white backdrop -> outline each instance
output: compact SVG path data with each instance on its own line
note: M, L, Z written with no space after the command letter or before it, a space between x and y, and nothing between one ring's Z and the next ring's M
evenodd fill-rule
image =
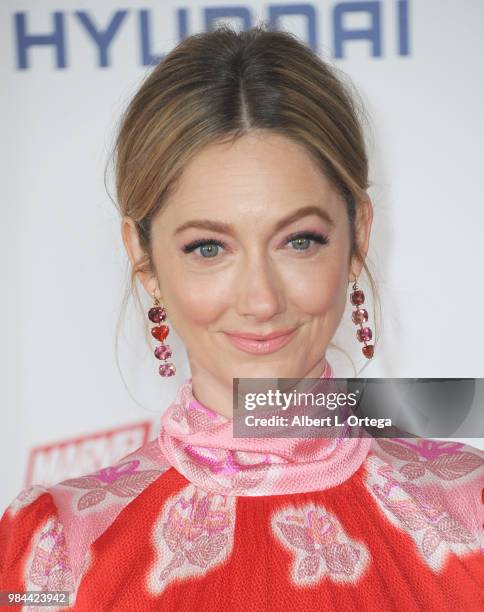
M352 78L373 121L368 133L375 218L370 257L381 292L384 324L375 357L362 375L372 377L484 377L483 271L482 236L484 205L482 194L484 87L482 65L484 53L484 4L479 0L446 0L290 3L148 0L103 1L4 0L0 5L0 62L2 73L2 130L1 147L3 231L1 245L4 296L1 302L2 344L2 412L0 509L28 482L28 457L33 448L62 442L55 452L38 453L33 472L35 482L61 480L69 451L69 472L84 473L113 461L138 446L149 422L154 436L160 415L189 371L184 350L176 338L172 341L177 377L164 380L157 374L155 361L144 340L140 316L131 309L121 331L119 353L124 383L117 368L114 347L117 318L128 269L117 214L104 189L103 173L118 118L149 68L143 64L143 47L155 55L168 52L183 35L207 29L215 7L227 14L237 6L236 16L226 17L239 26L272 17L305 40ZM349 309L338 339L361 366L360 345L354 338ZM336 354L328 354L338 376L353 375L348 363ZM345 39L341 31L369 30L371 34ZM101 432L133 425L113 438ZM483 449L484 439L465 440ZM86 445L73 438L86 435Z

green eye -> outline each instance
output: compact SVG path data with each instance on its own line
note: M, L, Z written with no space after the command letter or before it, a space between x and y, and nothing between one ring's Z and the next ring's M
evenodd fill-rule
M183 252L190 253L200 248L201 257L207 259L217 257L219 248L224 248L225 244L217 240L212 239L210 240L198 240L183 247ZM202 254L205 253L206 255Z
M183 253L190 253L200 248L200 258L206 259L215 258L219 255L219 249L225 249L227 245L223 242L215 239L199 239L182 247ZM328 238L316 232L308 232L299 233L291 236L287 239L285 245L290 243L294 245L294 250L300 251L309 250L311 246L311 241L321 245L325 245L329 243Z
M294 246L294 250L302 251L307 250L311 247L311 242L317 243L321 245L325 245L329 243L328 238L316 232L307 232L301 232L298 234L290 236L286 243L291 243L296 246Z
M296 250L305 250L310 247L310 239L301 237L299 238L294 239L291 241L295 246L296 244Z
M213 257L215 257L218 253L219 246L215 244L207 244L200 247L200 253L204 256L206 256L202 254L206 254L208 258Z

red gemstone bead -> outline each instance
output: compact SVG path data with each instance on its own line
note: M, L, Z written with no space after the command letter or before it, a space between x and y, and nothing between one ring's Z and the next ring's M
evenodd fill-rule
M355 305L359 305L363 303L364 303L365 298L364 293L362 290L356 290L351 293L350 298L352 304Z
M359 308L353 312L352 315L352 319L355 324L365 323L368 319L368 313L365 309Z
M165 360L172 356L172 351L170 346L168 345L162 344L155 348L154 353L155 357L161 360Z
M164 308L162 307L156 307L156 306L151 308L148 312L148 318L153 322L158 323L165 320L166 318L166 312Z
M372 345L364 345L366 346L362 347L362 351L365 356L366 357L370 359L373 357L374 353L374 346Z
M365 328L358 329L356 334L358 339L360 342L364 342L368 341L372 339L372 332L370 328L368 327L363 327Z
M152 327L151 332L152 336L161 342L168 336L169 332L169 327L165 325L160 325L162 326Z
M174 364L170 363L166 364L161 364L159 367L159 374L162 376L172 376L175 374L176 370Z

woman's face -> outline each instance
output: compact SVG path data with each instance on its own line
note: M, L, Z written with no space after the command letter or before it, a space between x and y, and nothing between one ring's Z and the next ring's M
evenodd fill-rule
M349 262L350 245L349 224L344 202L301 146L280 135L260 130L240 138L233 144L213 144L201 151L186 168L178 186L151 225L155 277L140 278L149 294L156 290L167 310L167 319L185 344L193 377L206 377L232 384L232 378L260 378L320 376L327 346L336 331L347 301L348 282L360 271L357 262ZM260 354L249 353L232 343L227 334L267 334L286 330L294 330L288 343L276 350ZM141 254L135 245L131 234L132 259ZM368 238L370 221L368 217L363 239Z

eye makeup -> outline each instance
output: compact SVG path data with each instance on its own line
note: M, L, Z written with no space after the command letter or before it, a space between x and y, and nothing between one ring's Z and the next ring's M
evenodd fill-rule
M308 231L301 231L290 235L285 239L285 245L298 239L307 239L324 246L330 243L328 237L318 232ZM223 248L226 248L227 243L221 240L211 238L209 239L199 239L186 244L182 247L182 251L187 254L192 252L196 249L203 246L215 246ZM293 249L296 251L307 251L310 249ZM209 259L210 257L204 258Z

